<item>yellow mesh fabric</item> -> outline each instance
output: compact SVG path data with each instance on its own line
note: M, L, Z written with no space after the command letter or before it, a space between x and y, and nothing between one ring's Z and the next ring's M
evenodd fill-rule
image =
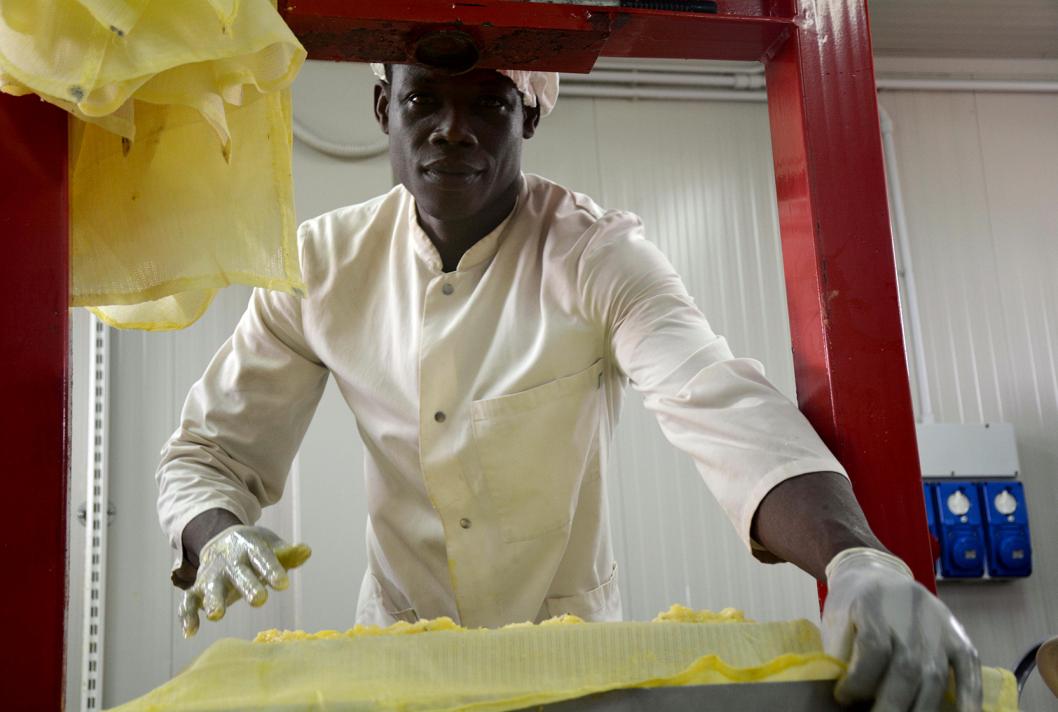
M186 327L204 312L217 289L234 282L297 293L303 289L297 258L291 170L291 118L288 87L305 59L305 51L268 0L184 0L175 3L140 0L5 0L0 6L0 88L11 94L35 93L76 116L70 127L71 304L91 307L111 325L147 329L169 329Z
M739 612L713 613L674 609L650 623L590 623L568 616L538 625L521 624L497 630L465 630L446 618L409 624L403 621L390 627L359 626L347 632L325 631L318 633L265 631L254 642L226 639L211 646L188 670L145 696L116 709L120 712L159 710L207 712L274 709L452 710L505 711L621 688L838 679L845 665L823 653L818 629L807 620L773 623L746 623ZM985 669L986 710L1016 710L1016 686L1010 672Z

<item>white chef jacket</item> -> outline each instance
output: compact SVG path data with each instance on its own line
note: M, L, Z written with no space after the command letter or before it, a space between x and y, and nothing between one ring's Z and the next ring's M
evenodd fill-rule
M617 620L621 612L606 506L605 481L609 452L626 382L641 392L669 441L689 455L748 546L753 513L768 490L787 478L814 471L844 471L797 408L768 382L758 361L733 357L723 337L715 335L666 258L647 240L637 215L601 209L593 200L537 176L524 175L516 207L504 222L465 252L454 272L444 273L439 254L418 223L413 197L402 185L366 203L336 210L304 223L298 231L306 297L256 289L238 326L189 393L179 427L165 447L158 474L160 518L180 561L182 529L199 512L223 507L248 524L282 495L291 463L331 372L352 411L365 447L368 567L359 597L358 622L382 624L446 615L467 626L494 626L570 613L589 620Z

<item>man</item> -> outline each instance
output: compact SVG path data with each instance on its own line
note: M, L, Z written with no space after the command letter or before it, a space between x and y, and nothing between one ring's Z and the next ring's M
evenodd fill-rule
M256 290L239 326L188 396L181 425L166 447L159 471L161 520L180 556L173 580L188 589L180 614L187 635L195 633L200 608L214 621L239 597L261 606L272 588L285 588L287 546L273 533L253 525L262 506L275 502L330 372L356 416L366 451L369 562L357 611L358 622L382 624L446 614L468 626L492 626L572 612L588 620L615 620L621 613L602 482L625 383L639 389L670 441L689 454L754 555L763 561L790 561L831 586L823 626L827 650L852 663L835 690L840 701L878 698L876 709L936 709L953 670L961 710L980 706L980 670L975 650L956 620L871 533L842 469L797 409L765 380L758 362L735 358L695 306L674 271L630 213L603 210L588 198L520 170L521 149L557 96L557 76L540 73L479 70L456 76L418 66L392 66L375 87L375 115L390 140L391 164L401 185L366 203L334 211L303 224L299 237L307 297Z

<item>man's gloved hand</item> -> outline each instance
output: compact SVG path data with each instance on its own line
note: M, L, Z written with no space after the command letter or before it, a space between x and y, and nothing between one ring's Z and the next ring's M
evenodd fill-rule
M284 590L289 584L287 570L301 565L311 554L310 548L304 544L290 545L268 529L256 526L236 525L225 529L207 542L199 551L199 567L194 585L185 592L178 613L185 639L192 637L199 629L199 610L204 609L208 619L215 621L224 617L227 606L244 597L254 608L263 605L268 597L266 584L277 590Z
M892 555L870 548L852 548L838 553L825 569L829 591L823 614L822 627L824 646L827 653L849 663L848 671L836 684L835 697L841 704L875 699L874 711L937 710L949 683L949 668L955 673L956 708L961 712L980 710L982 695L981 669L976 650L961 625L946 606L915 580L906 564Z

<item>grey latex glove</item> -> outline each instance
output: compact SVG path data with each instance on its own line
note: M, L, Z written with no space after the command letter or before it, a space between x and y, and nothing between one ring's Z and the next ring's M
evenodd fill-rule
M215 621L222 619L227 607L243 597L254 608L263 605L268 597L267 585L281 591L289 585L287 570L301 565L311 554L310 548L304 544L290 545L269 529L257 526L235 525L222 531L207 542L199 553L199 569L193 586L185 591L178 613L185 639L192 637L199 629L199 611L203 608L208 619Z
M937 710L949 685L949 669L954 671L956 709L962 712L981 709L982 692L981 671L977 653L963 628L946 606L914 579L908 566L895 556L869 548L852 548L839 553L826 567L828 594L823 614L822 627L824 647L827 653L848 663L848 670L835 686L835 697L841 704L874 699L873 711Z

